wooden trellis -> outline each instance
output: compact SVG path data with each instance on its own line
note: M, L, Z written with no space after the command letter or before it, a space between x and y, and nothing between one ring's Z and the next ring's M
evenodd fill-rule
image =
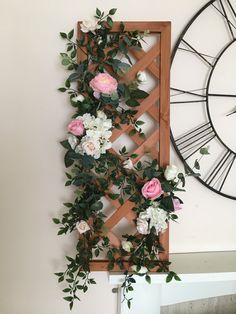
M125 22L125 30L130 31L138 30L141 32L149 31L151 35L155 35L157 39L152 47L147 51L130 49L129 54L135 58L136 62L129 71L125 77L126 80L130 81L136 78L138 71L148 71L154 77L156 82L148 97L141 101L138 111L135 117L137 119L147 112L156 123L156 128L148 138L142 139L137 133L129 138L138 146L132 153L139 155L132 160L135 163L144 156L145 152L149 151L153 159L158 159L160 166L166 166L169 162L170 135L169 132L169 83L170 53L170 22ZM131 224L134 224L135 214L132 210L134 204L128 200L121 206L118 200L111 200L107 195L106 197L115 209L115 211L107 220L105 224L108 231L107 235L112 245L116 246L120 246L120 239L113 233L112 229L124 218ZM159 255L161 260L168 260L169 252L169 231L167 230L162 234L160 234L160 241L165 251ZM129 135L130 131L132 130L132 126L123 124L121 130L115 128L112 134L111 141L114 142L123 134ZM107 270L108 261L104 260L95 260L90 264L91 270L102 271ZM115 22L111 32L116 32L119 30L120 22ZM78 49L78 59L80 60L86 57L82 51ZM81 36L80 23L78 21L78 39ZM121 270L115 266L114 271Z

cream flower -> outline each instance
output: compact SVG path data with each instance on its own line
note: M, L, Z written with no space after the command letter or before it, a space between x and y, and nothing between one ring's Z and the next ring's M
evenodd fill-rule
M100 110L98 110L97 113L97 118L104 120L108 119L107 118L106 114L102 111Z
M90 31L94 33L95 31L96 30L101 28L102 27L98 24L97 20L93 19L89 20L85 20L80 24L81 30L82 32L86 33L90 32Z
M78 101L83 102L85 98L83 95L80 94L78 95L77 96L72 98L73 101L76 102Z
M97 139L91 138L87 136L84 136L81 141L81 142L76 148L76 152L83 154L83 155L86 154L90 156L92 156L96 159L98 159L100 156L100 145Z
M137 74L137 78L139 82L143 82L142 83L147 81L147 77L145 72L143 71L139 71Z
M76 224L76 228L80 234L87 232L89 229L90 231L90 228L86 221L82 220L78 221Z
M123 162L123 168L131 170L134 168L132 160L129 158Z
M168 165L165 170L164 175L166 179L166 180L170 181L175 179L178 173L178 168L174 165Z
M156 233L162 232L167 229L168 226L167 221L168 219L167 212L160 208L158 202L153 202L152 206L149 206L146 210L146 211L140 213L138 219L149 222L148 227L148 234L153 226L156 230Z
M82 116L82 117L85 128L86 129L90 129L94 128L95 118L95 117L88 113L87 113Z
M140 218L138 218L137 221L137 231L141 234L147 234L151 231L149 231L149 226L147 220Z
M133 247L132 243L129 241L122 241L121 243L123 250L127 251L125 252L130 252Z

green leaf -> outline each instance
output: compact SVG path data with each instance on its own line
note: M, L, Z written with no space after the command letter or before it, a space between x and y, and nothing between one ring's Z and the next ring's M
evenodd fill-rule
M69 80L67 79L65 83L65 86L68 88L70 88L71 85Z
M177 281L181 281L181 279L175 272L174 277L174 279Z
M119 198L120 194L109 193L108 196L113 200L115 200Z
M166 279L167 284L168 282L172 281L173 278L175 274L174 272L170 271L167 276Z
M135 98L136 99L142 99L148 97L149 95L148 93L142 90L138 89L131 92L131 97Z
M118 8L112 8L111 10L110 8L109 15L114 15L116 13L117 9Z
M209 155L210 154L209 151L209 147L202 147L199 152L201 153L199 154L205 155Z
M69 302L71 302L73 299L73 297L69 296L63 298L65 299L65 300Z
M68 202L69 203L63 203L64 206L70 208L74 205L73 204Z
M140 120L139 120L134 123L137 125L141 125L145 124L145 122Z
M53 274L59 277L63 276L64 273L60 272L59 273L55 273Z
M73 302L74 301L70 302L69 307L71 311L73 307Z
M138 132L134 129L130 131L129 132L129 136L133 136Z
M122 21L120 24L120 31L123 32L124 32L125 28L125 25Z
M71 147L68 141L69 140L63 140L65 141L61 141L60 143L63 147L67 149L71 149Z
M66 66L70 64L70 60L67 58L63 58L61 62L62 64L62 65Z
M107 22L110 28L114 27L113 26L113 19L112 21L111 17L108 16L107 18Z
M160 202L163 207L168 211L174 211L174 207L172 197L170 196L166 196L162 198Z
M57 218L54 218L52 219L55 224L59 224L60 222L61 221Z
M67 37L67 34L63 32L60 32L60 36L64 39L68 38Z
M197 159L196 159L194 163L194 168L197 168L195 169L200 170L200 165Z
M97 7L96 9L96 14L99 18L101 16L101 12Z
M61 235L65 233L64 230L65 229L60 229L57 234L57 235Z
M65 293L67 293L71 291L71 289L70 288L66 288L62 291Z
M126 101L126 104L130 107L136 107L140 105L140 103L135 99L130 99Z
M127 305L130 310L131 307L131 302L130 298L127 302Z
M70 256L66 256L66 259L71 262L75 261L72 259L74 258L68 257Z
M151 284L151 277L148 275L147 276L146 274L145 279L149 284Z
M58 283L62 282L64 280L64 276L58 278Z
M78 80L79 79L81 75L79 73L75 72L76 73L72 73L68 78L68 81L72 82Z
M73 60L76 56L76 50L74 50L70 53L72 54L70 55Z
M74 35L74 29L73 29L68 33L68 37L67 35L68 39L72 39L72 38Z
M57 89L59 90L59 91L64 93L67 89L63 87Z

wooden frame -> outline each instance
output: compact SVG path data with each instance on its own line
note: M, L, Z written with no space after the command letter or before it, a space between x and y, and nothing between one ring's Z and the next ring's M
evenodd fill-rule
M145 153L148 149L153 159L158 159L161 166L165 166L169 164L170 135L169 116L169 91L170 77L169 73L170 69L170 22L125 22L125 29L129 31L139 30L141 32L148 30L152 34L157 34L159 39L157 43L146 52L142 50L130 50L129 52L136 60L136 62L127 74L125 79L130 80L134 79L139 71L148 70L158 81L155 87L150 93L150 95L141 102L135 118L139 118L143 113L147 112L156 122L160 126L146 139L142 139L137 135L130 137L138 147L133 153L140 155L132 161L137 162ZM133 203L127 200L124 205L120 205L118 201L112 200L107 196L106 197L117 210L106 220L105 225L109 231L107 235L114 246L120 246L120 240L112 233L112 229L122 218L126 218L132 225L136 214L132 211ZM160 254L160 260L169 260L169 229L166 232L160 235L160 241L165 251ZM108 261L104 260L93 260L90 265L91 271L107 271ZM123 125L122 130L114 129L111 140L113 142L120 136L125 133L127 134L132 130L132 126ZM114 22L111 32L117 32L119 29L120 22ZM82 60L87 56L80 50L78 50L78 60ZM81 35L80 22L78 22L78 39ZM119 267L115 266L114 271L120 271ZM159 62L156 62L157 58L159 58ZM159 101L159 106L156 105Z

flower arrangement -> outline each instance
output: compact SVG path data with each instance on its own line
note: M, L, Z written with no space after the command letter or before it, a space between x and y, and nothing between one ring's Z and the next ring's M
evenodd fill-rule
M158 166L158 160L133 162L137 155L128 153L126 146L121 148L118 154L113 151L110 139L113 129L119 129L124 124L133 126L130 136L137 134L144 138L141 126L143 122L135 119L140 101L149 95L140 88L140 84L146 80L146 74L141 71L137 73L135 80L127 81L123 78L133 64L127 52L129 48L141 49L143 40L148 31L144 34L137 31L125 31L125 24L121 22L119 31L115 33L110 32L113 25L112 17L117 9L111 9L107 15L98 9L93 20L82 22L80 26L82 35L78 40L73 41L74 31L67 33L60 33L62 38L66 40L67 52L61 53L62 63L71 73L65 82L65 86L58 89L63 93L67 92L71 104L76 111L67 127L68 137L60 143L66 149L65 158L65 166L71 170L66 173L67 178L66 186L73 186L75 190L75 200L64 204L66 210L61 219L56 218L52 219L59 227L59 235L74 232L78 232L78 239L75 257L66 257L68 263L65 271L56 273L59 282L65 281L67 287L62 291L67 295L63 298L68 302L71 310L75 300L80 300L79 293L86 292L91 285L96 283L94 279L90 277L90 261L105 251L109 263L107 268L110 272L117 264L126 276L122 286L124 298L130 308L131 300L128 296L128 292L133 290L133 286L135 282L134 273L145 277L146 281L150 283L149 271L167 272L167 281L173 279L180 280L176 273L168 271L169 262L158 259L163 249L158 236L167 229L169 220L177 221L176 211L182 208L182 200L175 195L175 191L182 191L185 183L185 176L173 165L169 165L164 169ZM107 193L112 200L118 200L121 205L127 200L133 203L133 210L136 215L135 223L137 231L135 235L124 234L120 247L112 247L106 233L102 199ZM86 57L77 61L77 49ZM110 190L110 186L115 186L119 192L115 193Z

